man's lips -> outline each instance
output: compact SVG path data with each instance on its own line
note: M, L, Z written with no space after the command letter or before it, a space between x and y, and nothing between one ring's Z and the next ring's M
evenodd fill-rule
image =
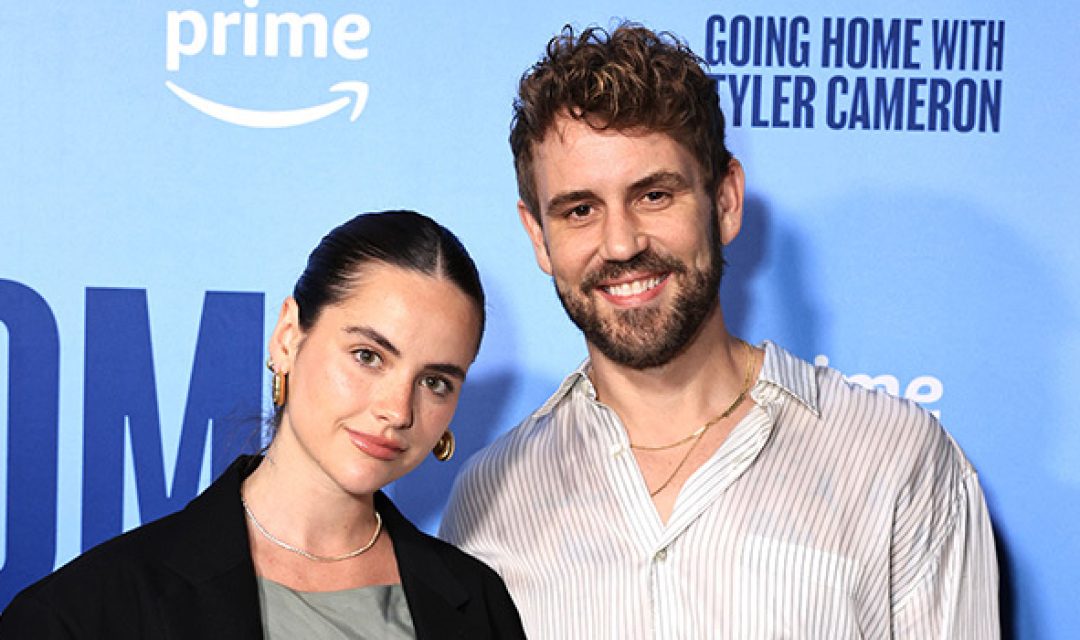
M375 435L366 434L351 430L346 430L353 445L362 451L377 459L385 461L390 461L395 459L405 450L401 444L394 440Z
M612 283L601 283L595 287L605 298L617 304L636 304L646 302L658 296L669 280L670 272L643 276Z

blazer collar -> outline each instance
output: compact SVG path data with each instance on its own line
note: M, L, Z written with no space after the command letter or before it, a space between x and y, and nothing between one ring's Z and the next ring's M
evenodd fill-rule
M184 532L184 540L164 551L168 565L193 585L195 596L184 594L165 606L174 609L180 619L193 597L200 600L200 607L226 607L238 632L230 637L248 637L254 631L261 634L258 593L247 534L247 523L239 500L241 483L262 462L259 456L241 456L205 491L191 502L178 516ZM418 638L443 638L468 637L468 620L463 610L470 599L470 593L454 574L436 550L442 543L421 532L405 518L382 491L375 493L375 505L392 540L401 580Z
M375 504L393 541L394 550L403 586L418 638L468 638L468 620L463 610L470 599L469 592L448 567L443 558L436 550L442 543L421 532L405 518L385 494L380 491L375 494Z
M213 484L186 506L181 515L186 532L184 542L166 550L167 560L174 570L194 583L203 582L243 565L249 566L254 574L245 518L239 498L241 482L258 466L261 458L253 456L241 456L236 459Z
M260 458L242 455L206 490L179 513L174 521L174 543L162 550L164 564L187 582L186 587L176 589L162 599L163 614L174 637L201 637L262 638L262 628L259 597L243 511L239 500L241 483L258 465Z

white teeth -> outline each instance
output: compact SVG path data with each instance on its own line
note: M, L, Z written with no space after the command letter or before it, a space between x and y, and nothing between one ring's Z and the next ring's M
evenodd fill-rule
M645 279L633 281L605 287L605 290L612 295L619 296L629 296L636 295L651 289L661 283L662 277L651 277Z

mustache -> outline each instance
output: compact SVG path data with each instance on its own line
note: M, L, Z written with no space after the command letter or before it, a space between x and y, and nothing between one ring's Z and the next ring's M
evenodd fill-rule
M628 273L645 271L654 272L664 271L680 274L687 273L687 267L672 255L661 255L649 248L642 252L625 261L607 261L592 272L586 275L581 285L581 290L585 293L589 293L602 282L622 277Z

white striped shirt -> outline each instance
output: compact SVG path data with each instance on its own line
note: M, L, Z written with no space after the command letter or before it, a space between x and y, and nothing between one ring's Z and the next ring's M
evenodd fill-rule
M725 638L745 640L879 638L916 639L998 639L996 547L976 472L936 419L913 403L848 383L837 371L811 365L766 342L766 358L751 395L756 404L710 459L685 482L667 524L658 517L618 416L598 401L583 364L536 413L471 460L457 482L440 531L445 538L486 561L503 576L519 608L529 637L542 639Z

